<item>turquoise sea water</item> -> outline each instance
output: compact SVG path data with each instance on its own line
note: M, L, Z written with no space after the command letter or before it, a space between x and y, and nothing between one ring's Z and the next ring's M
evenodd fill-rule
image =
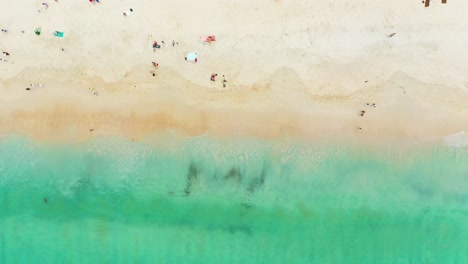
M61 144L39 143L17 135L0 139L0 263L316 263L468 263L468 148L427 147L412 151L389 147L381 151L324 143L273 142L250 140L224 140L205 138L186 139L166 137L155 142L132 142L117 138L102 138L79 144Z

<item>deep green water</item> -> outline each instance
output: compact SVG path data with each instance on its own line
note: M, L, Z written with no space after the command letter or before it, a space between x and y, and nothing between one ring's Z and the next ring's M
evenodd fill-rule
M252 140L178 139L171 136L152 144L130 142L124 139L106 138L74 145L38 143L22 137L13 136L0 139L0 263L303 263L468 263L468 148L427 147L412 151L390 147L379 152L362 148L319 143L262 142Z

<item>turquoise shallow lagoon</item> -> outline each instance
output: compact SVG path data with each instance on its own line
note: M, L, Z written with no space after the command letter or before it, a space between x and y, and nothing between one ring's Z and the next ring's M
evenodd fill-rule
M408 150L390 146L380 151L363 148L322 143L275 142L249 140L224 140L204 138L186 139L167 137L156 142L132 142L117 138L102 138L79 144L61 144L39 143L17 135L0 139L0 263L307 263L468 263L468 147L453 148L437 146Z

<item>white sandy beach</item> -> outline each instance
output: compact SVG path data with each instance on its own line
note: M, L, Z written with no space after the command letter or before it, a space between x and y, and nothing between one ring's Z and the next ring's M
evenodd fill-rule
M468 129L468 2L449 0L446 5L434 0L427 9L420 1L397 0L309 1L292 0L226 1L207 0L191 3L184 1L109 1L93 4L88 1L69 0L49 1L47 10L39 1L0 1L0 27L9 31L0 33L0 52L9 52L5 62L0 62L0 134L21 133L35 138L82 140L94 135L119 135L134 139L142 138L161 131L172 130L191 136L208 134L218 136L249 136L269 138L300 137L309 139L332 138L360 138L364 139L401 138L411 141L438 139ZM198 52L198 63L183 60L187 52ZM199 37L214 34L218 41L204 45ZM152 41L166 42L153 53ZM64 38L52 36L53 31L64 31ZM212 72L219 74L215 83L208 80ZM228 86L222 87L222 74L227 76ZM34 34L35 27L42 27L41 36ZM32 83L45 85L25 90ZM150 63L154 61L160 64L157 70ZM366 111L365 116L358 116L361 109ZM173 48L172 39L180 43ZM132 7L133 12L123 16Z

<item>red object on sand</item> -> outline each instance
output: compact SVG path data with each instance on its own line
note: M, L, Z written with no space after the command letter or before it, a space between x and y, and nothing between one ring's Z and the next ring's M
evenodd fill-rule
M208 36L207 38L208 42L216 41L216 40L215 36Z
M216 41L216 37L212 35L210 36L200 37L201 40L205 43L210 43Z

